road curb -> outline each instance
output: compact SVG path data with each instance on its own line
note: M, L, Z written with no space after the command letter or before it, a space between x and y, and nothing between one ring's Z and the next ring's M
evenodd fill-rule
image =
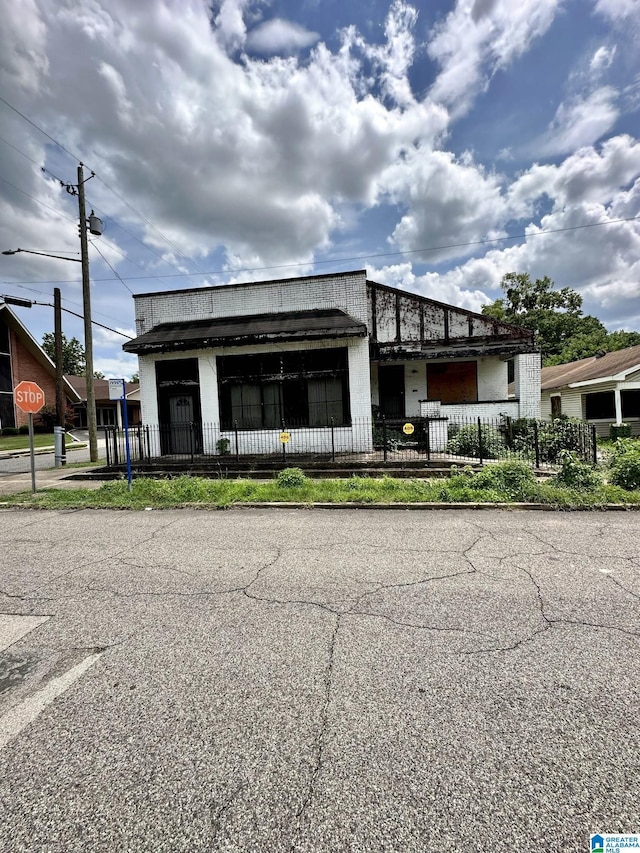
M540 503L500 503L496 502L490 503L471 502L467 503L426 502L414 503L365 503L361 502L345 503L335 503L271 502L239 502L218 508L222 510L239 509L326 509L387 510L479 510L542 511L569 512L582 511L613 511L617 512L628 511L640 511L640 504L612 504L592 506L579 506L563 507Z

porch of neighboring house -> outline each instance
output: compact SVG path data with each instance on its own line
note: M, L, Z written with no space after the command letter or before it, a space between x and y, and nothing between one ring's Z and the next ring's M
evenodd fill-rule
M640 436L640 345L608 353L601 353L575 362L543 368L541 376L541 415L554 418L567 417L584 420L594 425L601 437L609 437L611 425L628 424L632 436Z

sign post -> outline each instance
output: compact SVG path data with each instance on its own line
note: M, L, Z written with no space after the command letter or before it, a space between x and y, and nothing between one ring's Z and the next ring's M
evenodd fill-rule
M109 379L109 398L112 400L120 400L122 406L123 422L125 434L125 446L127 473L128 491L132 492L132 475L129 436L128 414L126 398L126 381L123 379Z
M32 493L36 492L35 467L34 436L33 423L33 414L37 413L43 406L45 402L45 396L43 391L35 382L29 381L21 381L14 389L14 397L15 405L22 411L28 414L29 418L28 422L31 469L31 477Z

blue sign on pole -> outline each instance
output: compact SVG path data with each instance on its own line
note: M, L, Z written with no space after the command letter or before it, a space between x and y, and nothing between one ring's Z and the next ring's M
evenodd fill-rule
M125 434L125 445L127 474L128 490L132 491L132 475L129 436L128 414L126 396L126 381L123 379L109 379L109 385L110 399L120 399L122 406L123 422Z

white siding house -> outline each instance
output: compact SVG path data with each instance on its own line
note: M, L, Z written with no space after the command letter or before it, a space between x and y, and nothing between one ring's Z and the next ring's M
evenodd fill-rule
M599 435L608 436L611 424L629 423L633 435L640 435L640 345L591 357L566 364L543 368L541 375L541 417L564 416L586 420L595 425Z

